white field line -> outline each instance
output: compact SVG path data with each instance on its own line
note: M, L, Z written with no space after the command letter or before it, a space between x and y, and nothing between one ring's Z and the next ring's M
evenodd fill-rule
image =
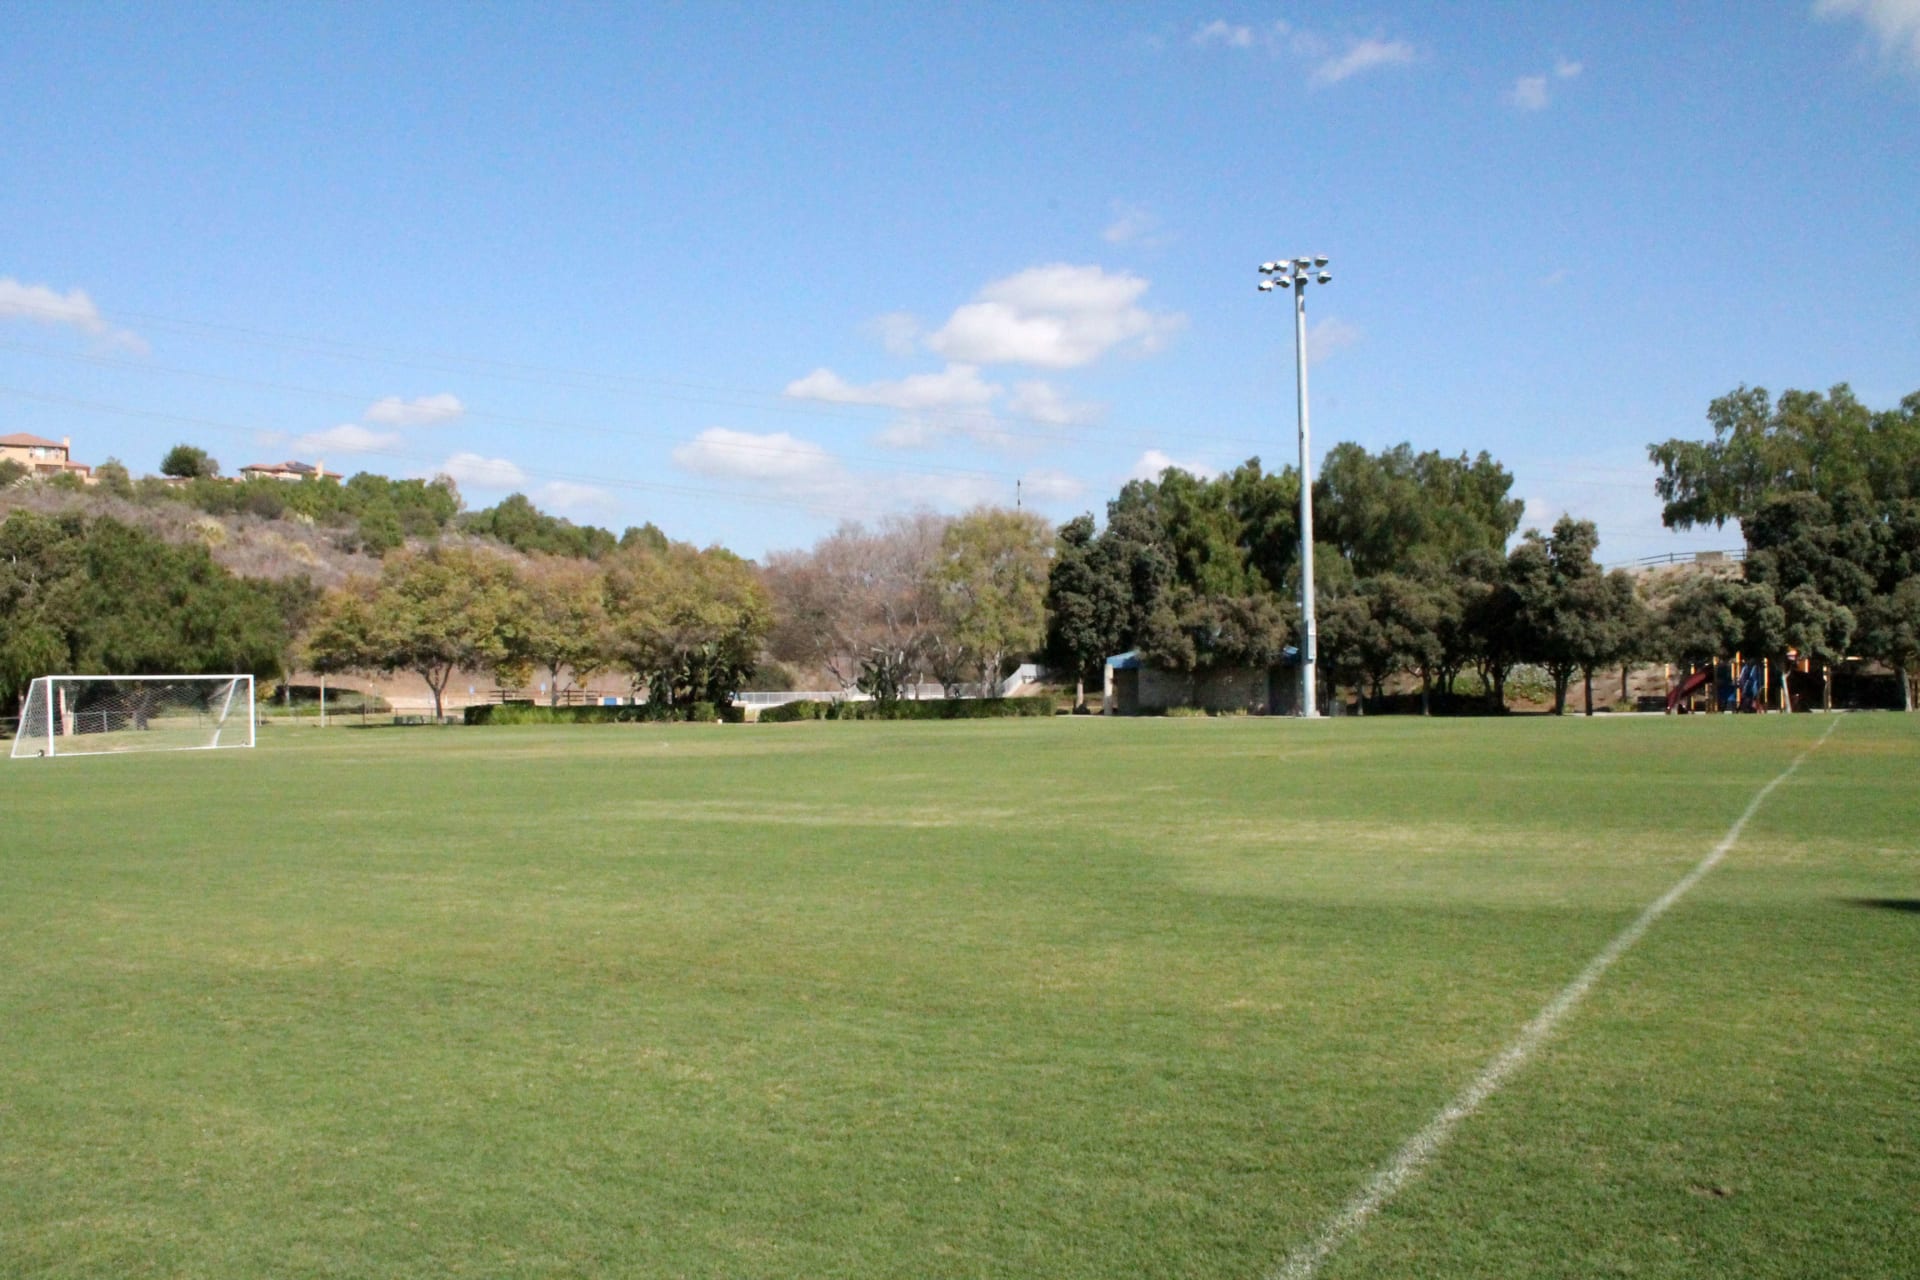
M1310 1280L1329 1257L1356 1233L1436 1156L1458 1124L1469 1117L1533 1056L1559 1023L1578 1004L1601 977L1665 913L1718 865L1771 793L1829 738L1841 719L1836 715L1819 738L1758 792L1718 844L1696 866L1658 898L1603 948L1459 1094L1403 1145L1390 1162L1324 1224L1314 1239L1294 1251L1271 1275L1271 1280Z

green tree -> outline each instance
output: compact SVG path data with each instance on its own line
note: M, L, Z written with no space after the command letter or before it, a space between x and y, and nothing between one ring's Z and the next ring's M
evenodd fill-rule
M1438 610L1433 594L1418 580L1398 574L1383 573L1361 580L1351 592L1335 596L1321 623L1322 653L1329 656L1335 669L1364 679L1367 693L1377 702L1383 696L1386 679L1406 667L1422 673L1422 714L1430 709L1431 676L1441 657L1437 632Z
M1845 383L1825 393L1788 390L1772 401L1764 388L1741 387L1711 402L1708 412L1712 440L1673 439L1649 446L1649 456L1662 470L1655 484L1667 526L1682 529L1750 518L1770 494L1801 491L1831 499L1845 491L1879 502L1920 495L1920 391L1907 396L1896 410L1874 413L1859 401Z
M1619 569L1609 574L1584 576L1570 587L1568 604L1574 628L1570 639L1584 687L1584 715L1594 715L1594 677L1596 670L1626 664L1646 650L1650 620L1630 574Z
M213 562L203 545L170 543L107 517L91 521L75 514L50 518L17 511L0 524L0 697L16 696L34 676L58 673L141 674L276 673L289 642L278 587L237 578Z
M398 510L390 500L383 497L370 503L359 515L356 528L358 549L377 557L382 557L405 544L405 533Z
M1862 652L1887 664L1896 674L1900 685L1903 708L1911 713L1915 708L1915 679L1920 673L1920 576L1910 576L1895 584L1892 590L1875 597L1864 609L1860 627L1859 641Z
M126 500L132 500L135 496L134 482L126 466L118 458L110 457L94 468L93 474L101 489L114 496Z
M1483 681L1489 709L1497 713L1505 710L1505 684L1512 670L1525 657L1525 642L1520 598L1509 573L1509 558L1487 552L1464 555L1457 565L1456 588L1460 594L1462 627L1466 641L1462 651Z
M1833 665L1844 658L1858 621L1852 610L1827 598L1810 584L1801 584L1778 599L1785 616L1784 644L1791 650L1820 663L1822 673L1823 709L1831 710L1831 670ZM1790 700L1782 705L1791 709Z
M772 619L767 593L750 564L720 547L701 550L674 542L663 553L641 543L608 557L606 564L606 599L611 638L611 656L649 690L649 700L690 714L695 704L726 702L752 672Z
M1566 690L1576 672L1584 677L1586 713L1591 715L1593 671L1623 661L1637 649L1645 626L1631 577L1623 572L1605 576L1595 558L1599 538L1594 523L1563 515L1547 538L1531 530L1508 558L1508 577L1515 595L1520 653L1545 667L1555 687L1554 714L1565 714Z
M220 464L205 451L197 447L182 443L174 446L164 455L160 468L162 475L179 479L213 478L220 474Z
M1123 579L1102 565L1092 516L1083 514L1061 526L1048 579L1045 607L1047 622L1046 648L1050 661L1075 673L1075 710L1085 708L1085 680L1106 658L1120 652L1128 600Z
M436 719L444 715L444 690L456 670L491 671L513 661L525 608L511 564L499 556L466 548L435 547L419 552L399 552L386 558L378 580L360 580L328 595L306 648L317 670L411 671L424 679L432 694Z
M561 694L561 672L567 671L571 689L580 687L608 662L609 641L604 577L592 564L569 558L543 557L531 561L523 580L524 615L518 628L517 652L549 675L550 704L558 705Z
M978 673L984 696L990 696L1009 657L1038 651L1045 639L1045 598L1055 535L1046 520L1033 512L981 507L947 526L933 580L941 598L946 637L965 663Z
M493 507L461 517L461 526L468 532L493 538L526 553L539 553L597 560L613 550L618 545L612 533L602 528L576 525L572 521L542 513L524 494L514 493Z
M1328 453L1315 486L1316 542L1330 542L1349 564L1356 579L1389 572L1403 574L1442 569L1471 550L1500 552L1517 527L1524 504L1508 496L1513 477L1488 455L1449 457L1433 451L1417 454L1406 443L1373 455L1357 444L1342 443Z

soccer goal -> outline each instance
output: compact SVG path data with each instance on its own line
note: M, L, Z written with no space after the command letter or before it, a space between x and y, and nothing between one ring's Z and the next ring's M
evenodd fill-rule
M214 676L49 676L36 679L30 687L10 754L14 758L100 754L133 751L253 747L255 738L254 679L247 675Z

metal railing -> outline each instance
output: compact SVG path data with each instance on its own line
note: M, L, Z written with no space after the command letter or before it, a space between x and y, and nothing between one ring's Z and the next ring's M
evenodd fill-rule
M1604 567L1610 571L1615 569L1642 570L1678 564L1715 564L1744 562L1747 555L1746 548L1673 552L1613 563Z

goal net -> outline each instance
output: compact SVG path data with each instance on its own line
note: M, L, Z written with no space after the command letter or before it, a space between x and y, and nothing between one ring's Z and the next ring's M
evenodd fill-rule
M254 683L252 676L47 676L35 680L29 690L12 748L11 757L86 755L132 751L253 747L255 734Z

